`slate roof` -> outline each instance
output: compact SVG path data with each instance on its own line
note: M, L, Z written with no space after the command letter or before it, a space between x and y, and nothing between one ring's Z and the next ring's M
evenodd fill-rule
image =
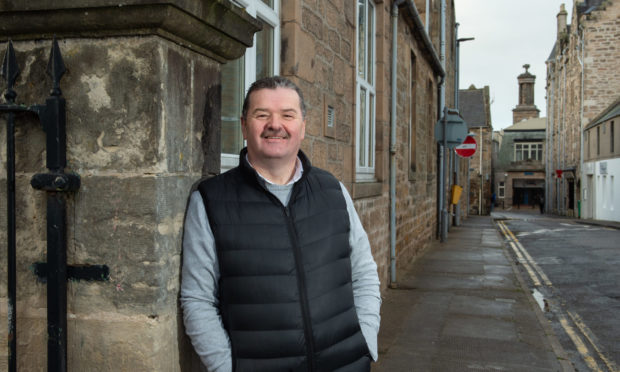
M589 123L584 129L588 129L596 126L606 121L615 117L620 116L620 97L616 101L609 106L600 114Z
M523 120L519 122L514 124L511 126L504 129L504 131L535 131L546 130L546 117L542 117L540 118L535 118Z
M487 121L487 117L485 108L484 91L483 89L468 89L466 90L459 90L459 111L464 120L468 124L468 128L488 127L491 125Z
M553 61L555 60L556 54L557 45L557 41L556 41L553 46L550 54L546 61L548 62Z

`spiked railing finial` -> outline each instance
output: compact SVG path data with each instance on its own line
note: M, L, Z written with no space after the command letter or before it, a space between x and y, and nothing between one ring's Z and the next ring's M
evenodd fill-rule
M7 49L5 53L1 70L1 74L7 82L7 90L5 94L5 98L10 102L14 102L17 95L15 91L13 90L13 86L20 72L17 63L12 41L9 40Z
M54 37L47 68L48 75L52 78L53 86L51 93L51 95L55 96L59 96L62 94L60 88L60 81L62 77L66 70L62 57L58 43L55 37Z

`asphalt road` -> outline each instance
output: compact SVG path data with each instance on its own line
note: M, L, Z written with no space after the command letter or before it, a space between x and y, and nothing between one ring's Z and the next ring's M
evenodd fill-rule
M498 211L493 213L498 228L509 246L510 251L546 317L550 322L558 339L578 371L620 371L620 230L605 227L580 224L572 220L537 214L529 209L513 212Z

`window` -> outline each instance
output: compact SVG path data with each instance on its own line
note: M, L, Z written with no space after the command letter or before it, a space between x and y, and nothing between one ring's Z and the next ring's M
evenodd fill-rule
M587 159L590 159L591 157L591 146L590 142L591 132L589 129L587 132L586 130L586 143L587 155Z
M357 109L356 122L356 179L361 181L374 179L375 161L374 157L375 145L375 116L374 111L375 107L374 58L374 31L375 27L374 4L372 0L358 0L357 49L356 105Z
M263 23L263 29L255 34L253 47L246 50L245 55L239 59L222 65L221 71L222 75L222 97L221 168L222 172L238 165L238 154L245 144L242 136L240 119L245 92L254 81L263 77L279 74L279 55L280 23L278 11L280 0L236 0L248 13Z
M597 126L596 130L597 132L596 145L597 151L597 155L600 155L600 126Z
M500 181L498 185L498 198L504 198L505 196L505 183L504 181Z
M428 104L427 107L426 117L427 123L429 129L428 138L428 147L426 155L428 160L427 161L427 173L432 174L434 169L433 168L433 154L436 153L436 149L437 145L434 139L434 124L437 118L433 116L434 108L432 104ZM427 98L431 103L435 99L433 94L434 90L433 85L433 81L429 79L427 83Z
M515 153L514 157L515 161L532 160L543 160L543 143L515 143Z

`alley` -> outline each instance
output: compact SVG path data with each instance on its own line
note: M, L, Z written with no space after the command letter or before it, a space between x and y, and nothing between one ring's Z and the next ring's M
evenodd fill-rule
M620 293L618 289L620 273L617 269L620 259L619 252L620 230L600 225L585 224L573 219L563 219L535 213L529 210L497 211L493 215L503 235L512 256L523 275L560 342L577 370L617 371L620 358L620 320Z

